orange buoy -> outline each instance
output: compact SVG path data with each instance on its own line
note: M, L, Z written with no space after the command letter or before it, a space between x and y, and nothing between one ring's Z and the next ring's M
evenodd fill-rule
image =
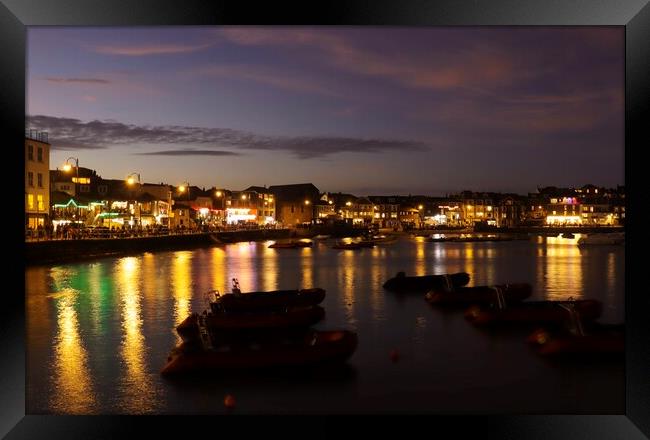
M389 356L392 362L397 362L399 359L399 353L397 349L392 349L389 355Z
M224 405L226 408L231 409L235 407L235 399L233 395L229 394L225 396L224 401Z

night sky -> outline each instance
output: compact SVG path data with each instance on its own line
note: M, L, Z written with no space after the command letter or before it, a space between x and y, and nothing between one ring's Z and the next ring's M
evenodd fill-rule
M70 155L79 158L80 166L95 169L103 178L124 178L132 172L140 173L144 182L177 184L188 180L192 185L240 190L250 186L312 182L322 191L344 191L359 195L402 194L442 195L467 190L528 193L540 186L580 186L589 183L611 187L624 183L624 27L443 27L439 28L349 27L184 27L98 28L33 27L28 28L27 95L28 127L49 131L52 145L51 168L60 167Z

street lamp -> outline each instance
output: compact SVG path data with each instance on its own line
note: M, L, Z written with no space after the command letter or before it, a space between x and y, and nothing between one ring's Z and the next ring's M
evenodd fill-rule
M137 182L139 186L141 184L141 180L140 175L139 173L134 172L130 174L127 177L126 181L127 185L132 187L136 182L136 176L137 178ZM138 211L138 224L141 228L141 206L139 206ZM138 203L137 202L134 192L133 191L134 199L134 204Z
M75 197L77 197L77 202L78 200L78 193L77 186L79 182L79 159L74 157L69 157L65 162L63 166L63 171L67 172L71 171L72 167L70 161L73 160L75 161L76 175L76 180L73 179L73 180L75 184L74 186L75 190ZM80 219L80 209L81 208L77 207L77 215Z
M221 200L221 217L220 219L223 226L223 224L225 216L225 199L224 194L221 190L217 190L215 194L217 198Z
M189 182L186 181L182 183L181 184L178 188L179 193L183 193L187 191L187 195L188 205L189 205L190 197L190 187ZM190 225L189 222L189 206L188 207L188 229Z
M188 199L187 199L189 202L190 198L190 186L188 182L184 182L178 187L178 191L181 193L185 193L183 192L187 191Z

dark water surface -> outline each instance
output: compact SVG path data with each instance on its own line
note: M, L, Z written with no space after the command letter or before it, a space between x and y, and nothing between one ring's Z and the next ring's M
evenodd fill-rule
M355 251L330 249L332 241L316 242L312 249L267 249L272 242L232 244L190 251L164 252L66 265L28 268L26 272L27 338L27 414L73 414L222 413L224 394L234 394L238 413L504 413L624 413L624 361L561 362L542 359L524 343L528 331L489 332L475 328L465 321L461 312L443 312L429 306L420 295L398 295L382 290L382 283L400 270L415 275L465 271L471 274L470 285L528 282L534 287L533 299L597 298L604 303L602 322L619 323L624 321L624 246L577 247L576 239L548 238L496 243L432 243L404 236L395 243ZM344 367L301 372L217 373L178 380L163 379L159 373L171 348L180 341L173 328L191 312L205 308L205 292L213 288L227 293L232 277L238 278L243 291L320 287L326 289L326 319L315 327L319 329L344 328L358 332L359 348ZM399 361L392 362L389 353L398 349Z

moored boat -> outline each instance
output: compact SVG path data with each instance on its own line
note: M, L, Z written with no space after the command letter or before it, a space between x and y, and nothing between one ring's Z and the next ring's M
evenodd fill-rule
M386 244L395 242L397 240L397 236L395 235L385 235L381 234L383 235L376 235L371 238L371 239L375 244L379 244L386 243Z
M625 233L597 233L595 234L588 234L585 236L581 236L578 240L578 246L587 245L616 245L625 243Z
M332 249L355 250L360 249L364 247L369 247L360 245L358 242L352 242L350 243L336 243L336 244L332 246Z
M312 242L302 241L292 241L290 242L277 242L270 245L269 248L286 249L290 249L310 247L314 244Z
M431 305L452 306L466 306L472 304L490 304L502 302L512 302L521 301L529 297L532 292L532 285L525 283L517 283L513 284L509 284L490 286L460 287L450 289L438 289L427 292L425 298Z
M357 334L349 331L311 331L301 338L290 340L281 338L271 343L264 344L253 342L243 345L219 345L215 347L207 347L197 342L185 342L173 349L161 374L167 375L204 370L239 369L246 369L299 366L311 365L326 362L341 362L346 360L355 352L358 342Z
M325 298L325 290L320 288L269 291L265 292L260 291L244 293L241 293L236 283L232 293L221 294L215 292L216 300L210 303L210 307L213 312L232 311L248 311L266 309L293 307L301 307L320 304Z
M480 326L503 324L561 324L571 319L572 314L576 313L582 321L591 321L597 319L602 314L602 302L595 300L578 300L574 301L538 301L524 302L508 305L504 307L487 307L473 306L466 310L465 318L475 325Z
M331 237L329 236L331 235L326 235L320 234L313 237L312 236L312 240L325 240Z
M319 306L310 306L306 307L291 308L285 311L238 312L234 313L229 312L207 313L200 315L194 312L176 327L177 332L184 341L194 340L200 338L202 325L208 331L212 333L234 331L244 331L260 329L265 330L308 327L321 321L325 315L325 309Z
M625 350L625 338L624 325L609 325L595 324L571 329L565 328L559 330L539 329L535 331L527 338L527 342L534 347L539 354L545 356L578 355L592 355L623 354Z
M399 272L395 277L388 280L383 284L384 289L397 292L404 292L423 293L432 290L447 288L455 288L464 286L469 283L470 277L468 273L462 272L451 274L432 275L420 276L406 276L405 272Z

